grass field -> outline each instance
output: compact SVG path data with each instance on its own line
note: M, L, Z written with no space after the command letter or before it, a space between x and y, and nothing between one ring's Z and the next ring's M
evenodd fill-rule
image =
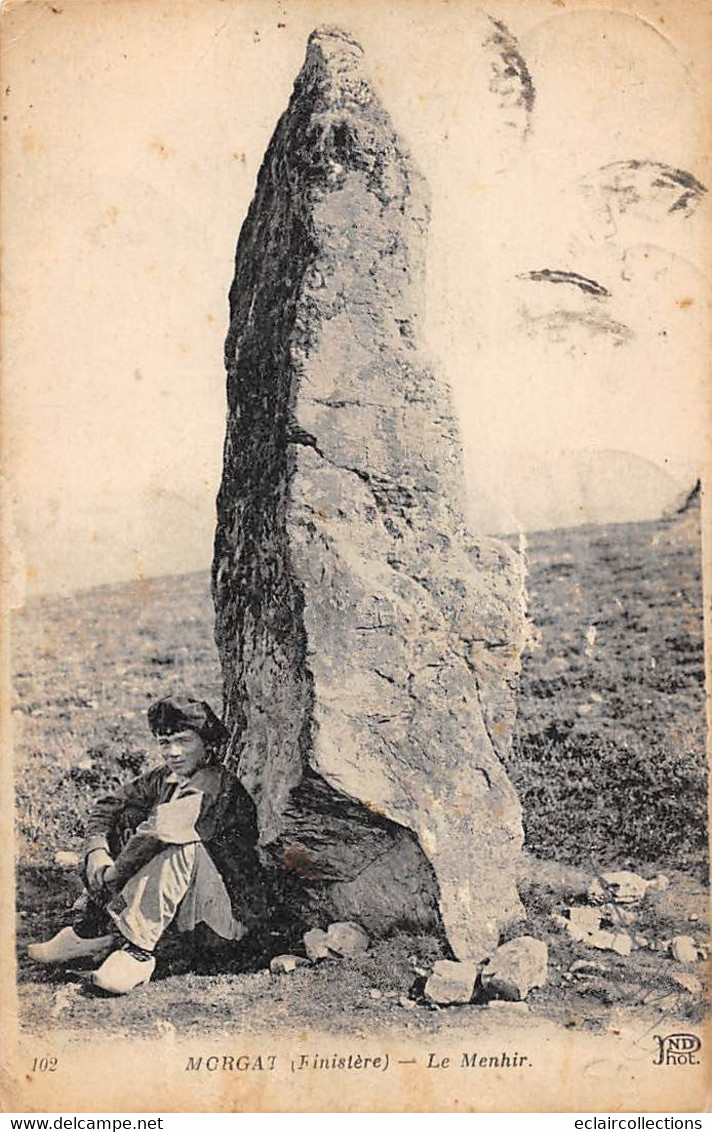
M706 771L699 517L695 510L673 520L541 533L528 537L531 643L524 660L518 728L509 770L522 798L529 852L590 871L612 866L638 868L647 876L664 870L674 881L651 907L644 928L650 937L702 931L706 915ZM206 574L150 580L36 601L16 619L13 639L15 758L18 804L18 944L50 934L66 917L78 882L54 864L54 852L79 846L83 814L97 793L141 771L152 757L145 720L146 706L155 698L184 687L220 706L220 682ZM254 1028L288 1024L346 1028L389 1025L442 1029L442 1012L398 1006L414 983L414 969L438 956L440 945L433 938L400 936L379 942L365 958L272 980L263 970L265 959L285 946L285 939L267 940L245 963L252 971L186 974L186 963L168 948L156 983L128 1001L100 1002L83 994L79 976L67 985L21 960L20 977L27 1025L45 1025L48 1016L63 1026L113 1025L138 1032L168 1017L190 1030L218 1026L226 1007L226 986L240 985L240 1011ZM581 992L563 978L568 962L588 952L556 932L549 915L562 903L562 886L538 880L525 889L530 931L548 940L553 964L549 985L532 996L532 1009L565 1024L603 1025L608 1012L621 1006L658 1008L661 1001L690 1017L700 1006L675 993L670 964L646 951L628 957L596 954L605 970Z
M583 865L652 865L689 871L705 881L708 874L706 736L699 511L693 511L672 520L540 533L531 538L529 553L530 615L534 623L534 642L524 661L518 727L510 770L524 804L528 843L534 852Z

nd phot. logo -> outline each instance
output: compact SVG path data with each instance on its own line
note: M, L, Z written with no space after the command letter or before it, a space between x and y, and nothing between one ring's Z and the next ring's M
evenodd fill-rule
M677 1033L665 1036L653 1035L659 1046L658 1055L653 1064L666 1066L679 1065L699 1065L699 1059L695 1056L701 1048L701 1039L695 1035L687 1033Z

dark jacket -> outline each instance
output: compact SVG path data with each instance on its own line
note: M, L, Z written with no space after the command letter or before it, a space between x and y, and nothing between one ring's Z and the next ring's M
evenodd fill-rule
M259 916L261 872L256 852L257 829L254 803L238 780L218 765L200 768L189 780L180 780L166 765L149 771L113 793L98 800L90 812L85 825L84 860L93 849L104 848L114 858L119 888L154 856L171 844L203 843L222 876L231 899L234 916L247 925Z

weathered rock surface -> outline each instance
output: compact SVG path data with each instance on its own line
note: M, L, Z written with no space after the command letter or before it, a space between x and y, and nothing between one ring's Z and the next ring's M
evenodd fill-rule
M689 936L680 935L673 938L671 942L671 952L674 959L679 962L689 964L696 963L699 957L698 953L698 949L693 937Z
M473 996L479 969L477 962L460 962L448 960L440 960L435 962L432 973L426 983L424 990L425 997L432 1002L445 1005L450 1004L462 1004L469 1003Z
M611 946L611 950L624 957L630 955L633 948L633 940L630 934L623 932L619 932L614 934L613 942Z
M573 939L602 950L611 950L623 956L629 955L634 945L634 936L627 930L632 917L628 910L609 905L600 907L574 906L568 909L568 918L561 917L561 924ZM601 927L602 921L612 924L613 931Z
M599 907L599 911L603 921L621 929L631 927L637 921L637 913L632 907L616 904L605 904Z
M628 871L618 871L603 874L600 879L595 879L589 887L588 894L590 900L594 903L602 903L606 901L612 901L619 904L636 904L643 900L649 888L656 886L656 882L647 880L635 873Z
M574 939L585 942L591 936L599 931L602 917L599 910L585 906L573 906L568 911L567 933Z
M307 958L313 961L316 961L332 957L332 953L329 947L327 933L320 929L311 929L304 934L303 941Z
M370 944L368 933L357 923L352 921L341 921L330 924L327 931L327 945L330 950L341 956L346 956L359 954L367 950Z
M515 711L514 693L524 629L521 579L517 556L501 543L472 537L465 528L462 455L448 387L429 368L418 347L428 203L427 189L363 72L361 48L344 32L325 28L313 34L288 108L275 129L238 244L226 352L229 412L213 571L217 641L223 666L227 719L233 734L228 758L257 804L262 850L313 885L329 886L334 911L379 931L396 922L431 923L438 909L454 953L463 958L491 954L503 925L523 915L515 883L522 833L519 803L499 760L508 750ZM362 879L376 869L378 884Z
M677 986L691 994L696 995L701 995L703 991L703 986L700 980L690 973L684 972L673 972L667 972L668 976Z
M273 974L284 974L293 972L300 966L304 966L308 965L307 961L302 957L296 956L289 954L283 954L273 958L270 962L270 972Z
M523 936L508 942L497 949L482 973L482 986L491 996L513 1001L517 1001L525 999L530 990L545 984L548 977L548 949L544 942L528 936Z

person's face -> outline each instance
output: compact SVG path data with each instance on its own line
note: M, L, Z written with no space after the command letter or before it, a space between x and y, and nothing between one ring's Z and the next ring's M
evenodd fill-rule
M192 730L188 730L167 736L158 736L158 743L163 759L173 772L182 778L187 778L208 761L208 754L206 746L200 736Z

